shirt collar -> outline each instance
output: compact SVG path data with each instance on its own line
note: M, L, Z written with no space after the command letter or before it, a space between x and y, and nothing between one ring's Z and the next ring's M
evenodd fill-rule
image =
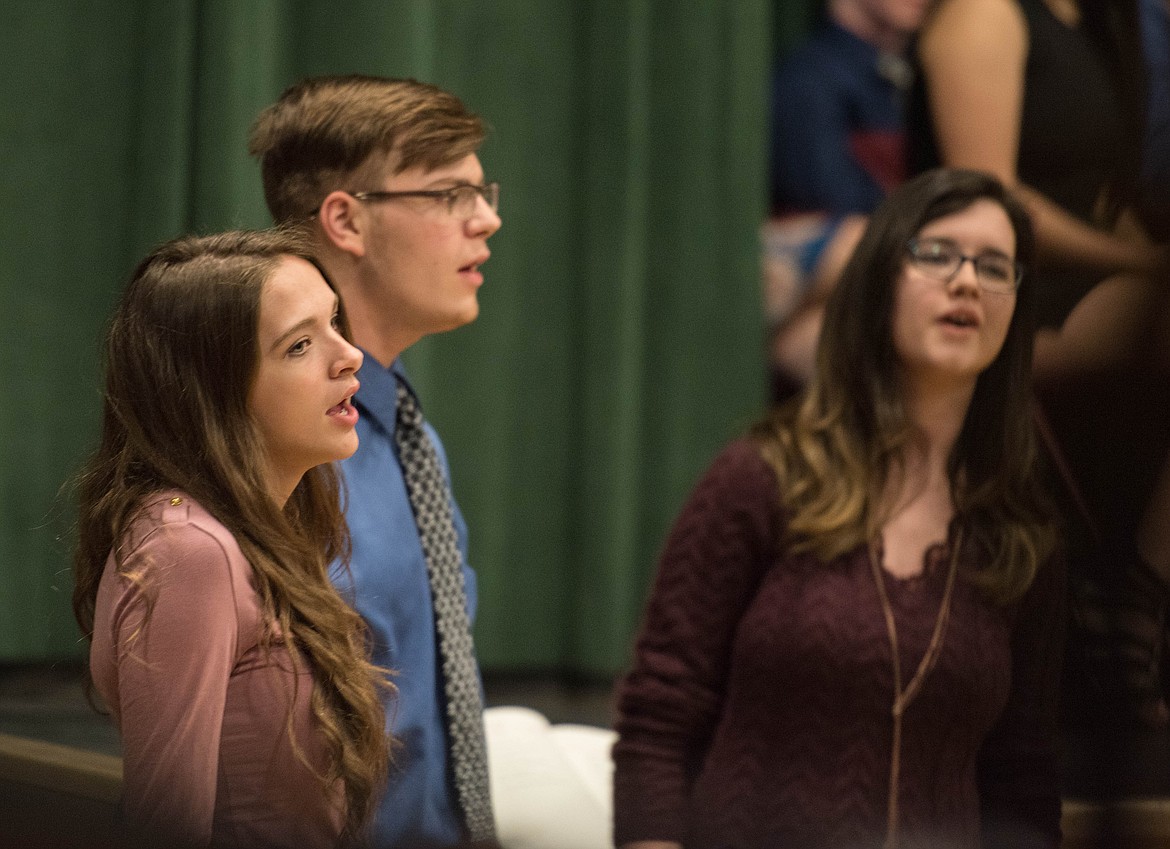
M397 387L399 379L418 402L417 396L406 373L400 358L396 358L388 368L383 366L371 355L363 349L364 359L363 364L356 375L361 385L355 398L355 402L363 416L371 416L386 433L394 433L397 419Z

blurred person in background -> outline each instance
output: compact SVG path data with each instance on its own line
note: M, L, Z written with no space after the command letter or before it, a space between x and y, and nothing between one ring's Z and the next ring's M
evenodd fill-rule
M1088 529L1071 551L1077 586L1086 588L1085 599L1106 595L1104 611L1086 611L1085 647L1107 701L1102 718L1162 730L1170 720L1159 672L1170 583L1170 486L1157 483L1170 475L1170 400L1167 396L1170 330L1166 287L1150 276L1168 254L1142 225L1140 207L1146 98L1137 0L940 0L922 27L913 53L919 68L909 118L912 170L943 165L977 169L995 175L1021 199L1033 217L1038 251L1033 284L1040 309L1036 353L1036 376L1056 455L1066 458L1066 481L1077 509L1066 510L1074 527Z
M904 106L913 74L905 50L928 8L929 0L826 0L814 31L778 63L773 77L770 198L772 215L762 230L765 309L776 400L795 390L811 373L817 333L825 299L865 226L865 218L905 176Z

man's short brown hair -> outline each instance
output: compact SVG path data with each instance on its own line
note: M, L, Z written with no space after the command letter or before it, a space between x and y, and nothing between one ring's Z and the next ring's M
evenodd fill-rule
M359 177L375 181L385 178L383 162L369 163L372 154L396 154L393 173L420 166L429 170L453 163L479 149L485 135L484 123L454 95L435 86L415 80L351 75L308 78L286 89L278 100L260 113L249 134L249 153L260 158L265 199L275 221L282 222L312 214L329 192L339 189L370 189L378 186L348 186L345 181ZM373 166L369 173L356 173L368 164Z

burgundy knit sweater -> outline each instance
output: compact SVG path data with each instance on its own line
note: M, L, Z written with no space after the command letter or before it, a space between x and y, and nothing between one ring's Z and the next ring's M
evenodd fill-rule
M812 557L779 554L780 521L776 476L752 443L742 439L724 450L695 489L668 537L636 647L632 669L620 684L615 759L615 842L652 839L681 841L687 848L730 847L769 849L857 849L882 845L887 822L894 684L890 648L877 589L864 547L826 564ZM962 578L955 587L949 624L937 664L903 718L900 791L901 846L946 849L1019 846L1056 847L1060 841L1056 733L1057 697L1063 636L1064 574L1057 561L1046 565L1023 600L1009 609L990 605ZM883 573L897 628L904 684L912 677L931 638L949 564L949 542L930 549L923 576L902 580Z

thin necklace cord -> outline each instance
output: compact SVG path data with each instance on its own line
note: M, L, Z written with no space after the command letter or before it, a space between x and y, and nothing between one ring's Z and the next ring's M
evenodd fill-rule
M892 718L893 724L887 818L887 831L883 849L897 849L899 842L899 794L902 716L917 695L926 677L934 667L942 648L949 619L952 594L957 572L957 565L962 535L960 529L954 540L945 587L934 629L927 648L910 683L903 689L895 618L886 590L876 546L871 543L869 560L882 608L891 649L894 684L894 696L892 704Z

